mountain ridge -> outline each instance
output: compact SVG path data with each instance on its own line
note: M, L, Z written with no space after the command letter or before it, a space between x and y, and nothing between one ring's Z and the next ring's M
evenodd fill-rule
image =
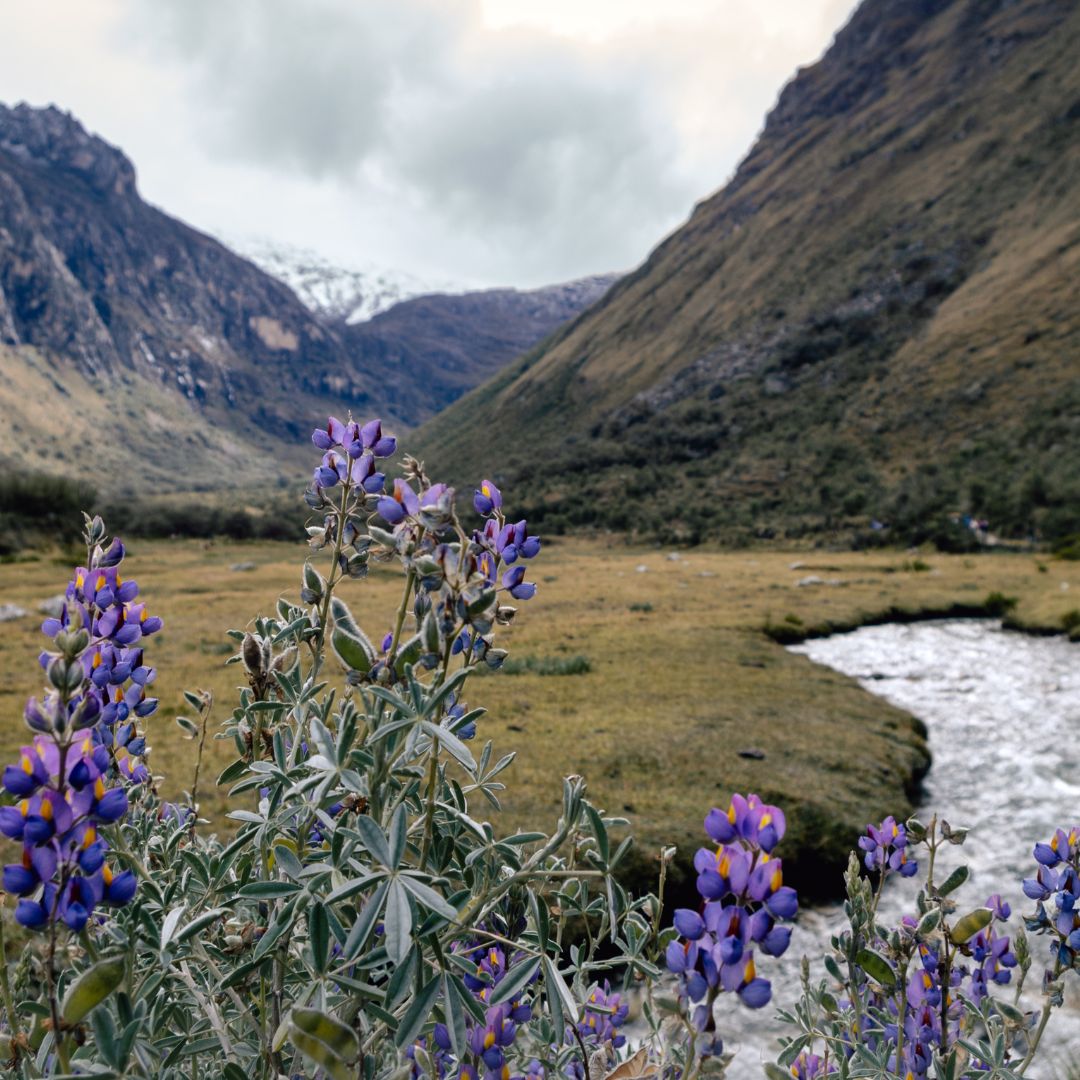
M52 439L34 467L116 485L120 492L216 489L296 481L309 464L308 434L329 413L381 414L389 425L403 429L417 424L574 314L589 300L577 284L553 287L546 308L531 292L425 299L414 331L400 311L389 319L386 338L368 322L354 328L312 312L281 282L216 240L141 200L134 166L121 150L87 131L75 117L54 107L0 107L0 406L8 422L0 430L0 467L17 469L42 428L79 436ZM452 322L459 352L434 348L431 321ZM494 335L487 324L496 317L501 323Z

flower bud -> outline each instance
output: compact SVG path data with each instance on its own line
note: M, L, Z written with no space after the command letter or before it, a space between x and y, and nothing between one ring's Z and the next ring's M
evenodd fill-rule
M54 640L57 648L67 661L74 661L90 645L90 637L85 629L81 628L77 630L64 630L57 634Z

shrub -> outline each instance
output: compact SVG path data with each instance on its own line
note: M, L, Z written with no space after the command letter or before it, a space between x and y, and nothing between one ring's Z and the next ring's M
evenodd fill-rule
M586 674L591 671L590 661L583 654L570 657L539 657L527 656L519 659L510 658L505 661L500 670L506 674L534 674L542 676L557 676Z

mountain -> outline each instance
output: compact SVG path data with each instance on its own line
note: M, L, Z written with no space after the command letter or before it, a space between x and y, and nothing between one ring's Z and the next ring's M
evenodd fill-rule
M361 323L344 327L341 336L352 354L380 372L380 390L390 409L410 425L427 420L596 302L612 287L619 275L597 275L567 283L530 290L495 289L457 294L432 294L405 300Z
M303 293L314 308L340 300L337 312L310 309L288 285L211 238L142 201L133 166L123 153L56 108L0 107L0 411L0 469L27 468L90 480L107 494L259 486L270 480L291 481L310 464L309 431L330 412L380 415L399 430L421 422L576 314L607 287L600 279L530 292L507 290L406 301L352 327L347 320L387 302L391 281L351 279L318 260L307 267ZM278 271L299 287L299 276L279 262Z
M373 399L340 339L314 318L289 289L215 241L150 206L139 197L133 165L119 150L89 133L68 113L22 106L0 109L0 403L7 421L0 433L0 454L11 463L33 461L41 470L91 474L98 485L146 489L257 483L297 461L312 420L330 409L365 408Z
M837 534L880 535L953 538L952 514L974 513L1005 534L1080 532L1080 64L1080 6L1073 0L864 0L820 61L799 71L782 92L757 140L726 187L696 206L689 220L585 314L433 420L418 436L425 456L464 482L487 459L494 434L501 455L497 475L550 531L598 524L670 539Z
M409 426L424 422L602 297L619 278L618 274L597 275L561 284L523 290L509 288L473 290L425 281L402 272L371 267L362 269L342 266L312 251L273 242L247 240L232 245L268 273L288 285L311 312L340 334L355 362L377 377L382 406Z
M262 238L234 238L222 237L224 243L288 286L312 313L332 323L361 323L405 300L418 296L446 292L455 293L467 291L448 281L425 280L406 272L373 265L361 266L344 266L312 250Z

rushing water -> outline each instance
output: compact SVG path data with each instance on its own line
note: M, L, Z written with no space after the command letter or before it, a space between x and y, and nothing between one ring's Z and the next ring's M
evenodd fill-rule
M1080 823L1080 647L1062 638L1037 638L1006 631L992 620L948 620L914 624L876 626L800 644L790 650L856 678L867 689L926 722L933 763L924 783L921 818L936 812L954 825L972 827L966 845L945 852L968 863L973 875L957 898L975 907L996 891L1012 903L1014 924L1034 905L1023 897L1019 879L1033 874L1032 847L1037 840L1050 838L1056 826ZM797 995L798 956L820 957L828 948L829 937L844 921L835 904L802 913L788 955L760 973L774 979L774 1004L787 1007ZM744 1009L726 1010L718 1017L730 1048L740 1047L729 1073L734 1080L762 1076L761 1061L774 1059L776 1027L772 1007L753 1015ZM1032 1076L1060 1076L1068 1061L1080 1062L1080 996L1073 989L1064 1009L1053 1017L1042 1047L1054 1046ZM913 906L914 884L898 880L883 900L883 918L894 919ZM1034 961L1030 982L1037 987L1044 939L1032 938Z

